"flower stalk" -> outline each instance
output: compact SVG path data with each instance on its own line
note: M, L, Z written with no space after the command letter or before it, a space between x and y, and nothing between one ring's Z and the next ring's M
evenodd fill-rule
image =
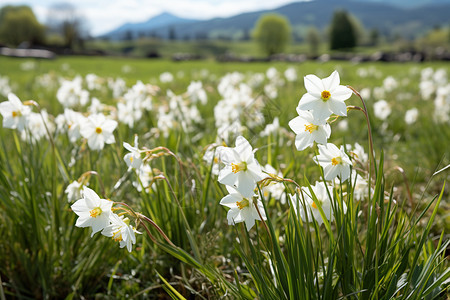
M373 142L373 137L369 118L367 108L365 102L359 92L349 85L347 87L352 90L353 93L360 99L362 103L364 108L362 109L359 107L353 106L349 106L349 108L359 110L363 112L365 117L368 129L369 149L369 159L371 162L371 166L369 169L369 173L371 173L372 166L373 168L376 176L377 172L377 168L376 165L374 149Z

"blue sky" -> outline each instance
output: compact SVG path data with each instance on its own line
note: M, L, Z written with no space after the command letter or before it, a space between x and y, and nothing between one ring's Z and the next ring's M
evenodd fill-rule
M163 12L169 12L182 17L198 19L207 19L215 17L225 17L230 16L244 12L254 11L278 7L288 3L297 2L294 0L64 0L60 1L56 0L0 0L0 6L10 4L14 5L25 4L31 6L40 21L45 23L48 7L55 3L68 2L74 5L88 21L91 34L96 35L107 32L127 22L139 22L144 21Z

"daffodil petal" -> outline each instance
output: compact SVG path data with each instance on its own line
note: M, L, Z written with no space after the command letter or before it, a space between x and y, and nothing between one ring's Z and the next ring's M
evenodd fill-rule
M320 97L323 90L324 90L324 86L322 80L316 76L314 75L308 75L304 77L304 84L306 89L308 93L318 98Z
M324 86L324 89L328 91L333 92L335 88L339 86L340 82L340 79L339 74L337 71L333 71L333 72L329 77L322 79L322 82Z

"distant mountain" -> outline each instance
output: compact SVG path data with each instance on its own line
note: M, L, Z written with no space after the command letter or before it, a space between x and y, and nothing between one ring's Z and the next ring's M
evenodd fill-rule
M369 2L384 3L405 8L415 8L426 5L445 4L449 4L450 0L356 0L358 1L365 2Z
M151 18L144 22L136 23L126 23L115 29L105 34L101 35L102 38L106 38L114 40L125 39L130 38L134 38L138 37L142 35L148 35L148 32L154 29L158 29L165 28L169 29L170 26L175 25L187 24L189 23L198 22L198 20L182 18L166 12Z
M314 0L316 1L296 2L274 9L240 14L227 18L214 18L209 20L201 21L182 19L169 14L164 14L171 17L173 21L168 20L163 25L154 22L159 16L151 19L145 23L140 23L138 27L141 33L147 36L155 36L167 39L171 30L178 39L201 38L216 38L233 39L248 38L256 22L261 15L268 13L277 13L286 16L289 20L297 36L304 36L308 27L313 26L323 30L330 24L333 13L338 9L344 9L356 17L366 29L376 29L384 35L391 35L398 34L406 38L413 38L436 26L444 26L449 25L450 0L401 0L415 2L426 1L434 3L416 7L405 8L381 2L384 0ZM117 38L116 31L125 32L130 29L130 24L125 24L113 32ZM133 32L134 36L139 36L137 29ZM383 1L388 2L394 2L399 0ZM441 4L438 2L446 2Z

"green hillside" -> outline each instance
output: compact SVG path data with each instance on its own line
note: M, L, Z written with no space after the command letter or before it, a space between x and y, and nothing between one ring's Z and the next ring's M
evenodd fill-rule
M169 28L175 32L178 39L193 39L203 37L229 39L240 39L250 35L255 23L262 14L269 13L278 13L286 16L294 27L294 31L300 38L304 37L304 33L308 27L313 26L325 31L335 10L340 9L346 10L356 17L366 29L376 29L385 35L391 35L398 34L405 38L410 39L418 37L434 27L448 24L448 11L450 11L450 3L434 4L411 8L402 8L392 4L375 2L366 2L350 0L335 1L331 0L317 0L306 2L296 2L274 9L241 14L227 18L215 18L210 20L194 22L187 24L177 24L141 31L142 35L155 36L162 38L168 38Z

